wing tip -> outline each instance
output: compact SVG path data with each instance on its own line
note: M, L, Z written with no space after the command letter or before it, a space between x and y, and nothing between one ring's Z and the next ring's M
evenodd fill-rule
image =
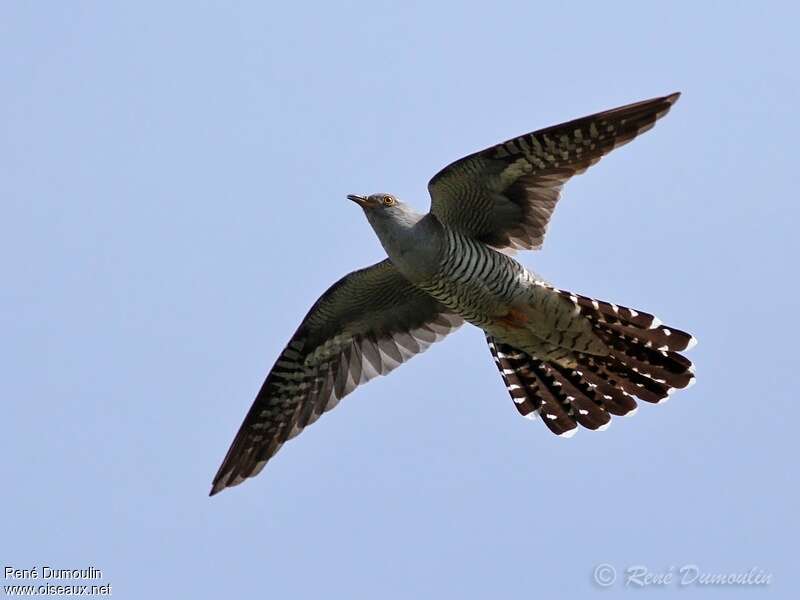
M664 97L664 101L670 105L671 106L675 104L681 96L682 92L678 91L677 91Z
M210 498L219 493L228 487L227 481L227 477L219 477L219 476L214 479L210 492L208 494Z

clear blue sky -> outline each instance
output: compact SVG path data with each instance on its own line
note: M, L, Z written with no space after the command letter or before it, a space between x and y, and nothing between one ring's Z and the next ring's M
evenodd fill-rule
M746 571L755 566L775 574L767 594L786 598L796 591L797 492L798 194L798 8L794 3L498 3L369 3L3 3L0 13L0 197L2 468L0 559L7 566L101 567L117 598L435 598L537 598L609 594L591 584L595 564L646 565L656 571L693 562L708 571ZM542 252L520 255L521 261L559 286L658 314L666 323L695 332L698 385L662 406L643 406L635 418L615 421L608 431L560 439L517 414L477 329L465 329L389 376L363 386L278 454L257 479L208 499L209 483L264 376L308 307L335 278L382 257L377 239L346 193L388 191L424 209L428 177L454 159L514 135L592 112L678 90L685 95L657 128L569 184ZM676 590L666 592L724 598L757 592L751 589Z

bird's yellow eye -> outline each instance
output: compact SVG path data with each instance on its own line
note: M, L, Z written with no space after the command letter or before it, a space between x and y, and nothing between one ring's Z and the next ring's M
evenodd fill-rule
M393 206L396 202L395 198L391 196L384 196L383 200L383 204L386 206Z

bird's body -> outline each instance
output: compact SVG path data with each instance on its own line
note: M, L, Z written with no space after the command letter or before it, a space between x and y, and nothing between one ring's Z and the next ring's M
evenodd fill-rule
M549 429L558 435L571 436L579 425L589 429L605 429L613 415L633 414L637 406L634 397L656 403L665 400L674 389L688 387L694 378L691 362L677 352L690 348L694 338L678 329L664 326L650 314L554 288L508 255L507 250L539 248L563 183L654 124L678 98L676 94L616 109L515 138L450 164L431 180L432 211L422 215L388 194L348 197L361 205L389 258L348 275L331 287L314 305L269 374L215 478L212 494L258 473L281 446L364 381L388 372L467 322L483 330L502 377L519 412L526 417L540 416Z
M466 321L482 329L488 334L529 353L548 359L565 359L565 350L579 347L583 350L589 350L595 338L584 320L575 318L574 306L564 302L562 297L537 276L511 257L448 228L442 228L442 250L437 269L429 278L412 282ZM566 340L563 334L578 335Z
M392 263L408 281L434 298L453 313L492 336L542 358L565 359L570 350L602 352L604 347L594 335L585 319L575 319L575 307L537 276L529 271L512 257L443 224L433 214L421 215L396 201L392 212L367 214Z

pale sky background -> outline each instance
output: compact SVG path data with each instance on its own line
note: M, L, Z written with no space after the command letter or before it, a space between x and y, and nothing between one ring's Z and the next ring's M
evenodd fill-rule
M4 2L0 8L0 340L3 475L0 562L16 567L101 568L116 598L577 598L626 592L621 582L604 591L591 582L596 564L645 565L657 572L692 563L709 572L746 572L755 566L774 575L768 589L670 589L638 594L793 597L797 588L798 491L797 487L798 201L799 10L796 3L372 3ZM387 190L421 208L428 206L426 182L443 165L473 151L533 129L680 89L685 95L657 127L569 184L542 251L519 259L560 287L656 313L668 324L695 332L698 385L662 406L645 405L633 419L615 420L608 431L560 439L516 414L478 329L466 328L392 374L362 387L278 454L257 479L208 499L209 483L269 367L313 301L340 275L380 259L383 252L360 211L344 194Z

